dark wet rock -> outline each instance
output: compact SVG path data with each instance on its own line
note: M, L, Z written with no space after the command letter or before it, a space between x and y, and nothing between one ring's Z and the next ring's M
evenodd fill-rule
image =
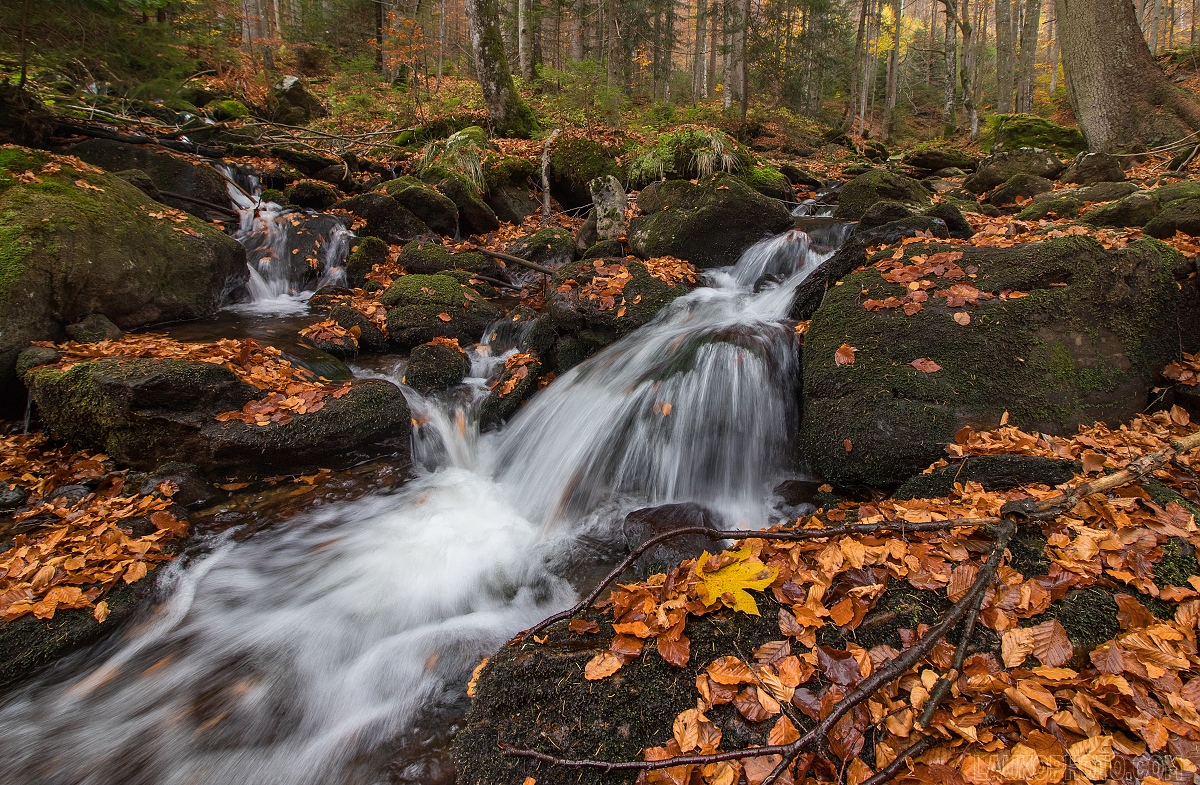
M407 187L389 190L389 194L438 234L452 238L456 236L459 230L459 208L451 199L432 188L424 185L411 185Z
M480 406L480 424L482 428L490 428L498 426L513 416L525 401L537 391L539 382L545 369L542 363L537 359L533 362L511 368L506 367L494 387Z
M267 111L269 118L275 122L290 125L305 125L314 119L327 116L328 111L322 102L306 89L299 77L289 76L271 90L267 98Z
M342 191L355 191L355 184L350 169L343 163L338 163L320 169L312 175L314 179L333 186Z
M214 418L222 412L240 409L246 402L260 398L263 392L239 380L229 369L210 363L176 360L134 359L106 359L74 365L67 372L55 367L33 369L25 378L44 422L55 436L108 453L117 462L146 470L170 461L191 462L208 470L249 469L256 471L351 462L366 456L401 449L407 444L410 414L398 387L382 380L356 380L349 393L340 398L329 397L320 411L294 417L288 425L257 426L236 421L220 422Z
M941 220L945 225L950 237L958 239L969 239L974 235L974 231L969 222L967 222L959 208L948 202L944 202L933 205L922 214L927 217Z
M956 167L949 167L937 170L931 173L932 177L944 179L959 178L964 177L968 174L963 169Z
M341 197L337 189L328 183L309 180L302 180L287 187L284 192L284 196L288 203L296 206L319 211L326 210L335 204Z
M794 200L795 196L790 183L786 177L779 169L768 166L756 166L739 173L740 177L755 190L764 195L777 200L786 201Z
M930 296L921 311L909 317L898 310L869 311L859 302L862 288L878 299L905 295L905 287L884 281L874 268L849 275L838 288L831 286L813 317L804 348L804 414L801 437L804 451L816 471L837 486L889 486L914 475L944 455L944 447L965 424L978 429L994 427L1005 410L1020 427L1045 433L1070 433L1081 423L1127 421L1145 408L1155 372L1197 336L1198 298L1189 263L1173 249L1149 239L1108 251L1090 237L1074 237L1001 249L930 245L908 247L908 254L961 251L960 267L979 270L971 283L984 293L1014 290L1030 293L1021 299L989 299L971 307L949 308L945 299ZM844 342L858 349L853 365L836 366L833 355ZM943 366L939 371L924 374L910 364L923 357ZM958 311L970 315L970 323L962 326L951 317Z
M458 269L500 280L506 280L507 274L497 261L483 254L475 252L452 253L438 242L413 240L402 248L398 261L408 273L431 274Z
M0 143L41 147L47 145L59 122L56 113L44 104L34 93L6 79L0 83Z
M834 217L844 220L856 220L861 218L875 203L886 200L898 202L908 206L922 209L930 205L930 193L916 180L886 170L880 169L860 175L844 185L838 200L838 205L834 212Z
M629 224L629 243L635 254L644 259L659 256L677 256L703 268L726 266L735 262L747 247L792 225L792 216L782 204L755 191L738 178L722 173L700 180L696 185L682 179L649 184L639 195L637 205L642 214Z
M1046 193L1054 189L1054 184L1045 178L1023 173L1015 175L1002 184L989 194L987 202L998 207L1008 206L1014 204L1018 198L1031 198L1039 194Z
M963 188L975 194L983 194L1004 183L1014 176L1020 174L1026 174L1048 179L1056 179L1066 166L1054 154L1034 147L992 154L980 162L975 173L964 181Z
M679 503L639 509L628 514L621 523L619 547L627 554L652 537L684 527L701 527L712 530L720 529L715 516L707 509L695 503ZM668 572L685 559L696 559L706 550L714 551L717 541L699 534L691 534L672 538L650 548L634 564L632 568L635 580L642 580L657 572Z
M621 242L614 240L608 240L598 242L589 247L584 253L581 258L586 260L609 257L620 257L624 255L624 247Z
M417 392L423 395L448 389L461 383L470 370L470 363L464 352L446 344L426 343L413 348L406 368L403 382Z
M172 461L161 465L147 475L142 483L139 492L144 495L151 495L157 491L162 482L166 482L173 486L174 491L171 501L186 508L195 508L202 507L214 501L220 490L211 482L202 477L200 469L196 464L178 461Z
M511 155L485 165L484 175L486 188L483 199L494 212L499 220L518 224L522 222L526 216L536 213L540 208L540 202L533 194L531 189L535 181L540 181L540 174L533 162Z
M328 317L344 328L351 331L356 328L359 332L358 339L358 346L361 351L373 353L382 353L387 351L388 347L387 337L365 316L357 310L347 305L335 305L329 310Z
M1042 148L1070 157L1086 150L1087 145L1079 128L1061 126L1038 116L1025 114L994 115L989 130L993 146L993 152L1006 151L1017 151L1023 148Z
M576 256L575 239L569 230L557 227L547 227L517 241L508 246L506 250L510 254L544 266L556 268L575 260Z
M858 224L859 230L874 228L895 221L913 217L917 213L901 202L890 200L882 200L872 205L860 218Z
M118 177L137 188L149 197L157 201L161 201L162 196L152 178L144 171L140 169L127 169L113 172L114 176Z
M552 147L548 174L552 196L565 208L570 209L587 206L592 201L588 183L597 178L611 175L623 180L625 174L615 159L622 152L581 136L555 140Z
M136 169L145 172L159 193L156 199L170 206L193 214L206 220L229 218L227 214L210 210L195 202L173 198L170 194L179 194L223 206L230 204L225 179L207 163L179 156L145 145L137 145L111 140L92 138L67 148L67 153L95 166L114 172Z
M1074 159L1062 174L1060 180L1065 183L1074 183L1082 185L1090 185L1106 182L1120 182L1126 180L1126 175L1119 158L1105 153L1083 153Z
M903 499L944 497L951 493L955 484L980 483L986 491L1003 491L1033 484L1055 486L1070 482L1076 473L1082 472L1082 464L1074 461L1033 456L1007 455L971 456L951 461L949 465L927 474L919 474L906 481L894 494L894 498Z
M1152 219L1145 224L1144 230L1147 235L1162 239L1173 238L1177 231L1194 237L1200 235L1200 198L1184 198L1166 203Z
M182 223L157 219L149 214L163 208L129 184L113 175L79 172L64 163L60 172L39 174L42 183L24 184L1 174L5 171L39 171L49 160L46 154L17 148L0 149L0 213L4 218L0 234L0 255L4 270L0 278L0 385L15 383L14 364L18 354L36 340L62 340L64 326L93 314L103 314L124 330L152 323L204 316L215 312L228 292L236 291L247 279L244 249L236 240L192 216ZM101 190L86 189L74 184L77 179Z
M39 347L35 346L21 351L16 360L14 369L17 378L21 378L29 370L36 367L53 364L59 361L62 356L58 351L50 347Z
M961 170L973 168L976 159L962 150L933 144L919 146L903 155L902 162L915 168L931 171L937 171L953 168Z
M61 500L67 506L74 506L84 499L92 490L85 485L65 485L57 488L47 496L47 500L52 501Z
M1050 198L1034 202L1023 208L1017 216L1019 220L1031 221L1046 218L1075 218L1083 204L1078 198L1068 197ZM1049 192L1041 196L1051 195L1059 192Z
M415 237L432 233L432 229L391 196L376 191L340 201L333 205L334 209L344 210L358 216L366 221L366 225L358 233L380 238L389 243L404 243Z
M380 302L390 308L387 314L388 335L392 343L402 348L410 348L439 337L456 338L464 346L478 341L487 327L500 316L500 311L489 303L474 289L445 274L426 275L410 274L401 277L380 296Z
M464 178L457 176L449 176L437 183L438 190L452 201L458 208L459 231L464 236L475 234L485 234L499 228L499 221L494 211L484 202L471 183Z
M334 166L338 166L342 163L336 158L305 150L298 150L290 147L280 146L273 146L268 150L272 156L288 164L307 176L314 177L317 173Z
M1018 216L1021 220L1038 220L1045 217L1054 216L1062 218L1073 218L1088 203L1115 201L1139 191L1139 187L1132 182L1104 182L1086 186L1047 192L1033 197L1033 203L1025 208Z
M357 239L352 247L344 267L347 277L347 283L353 287L361 287L366 281L365 276L373 270L374 266L386 263L389 252L389 246L382 240L375 237L363 237Z
M1157 214L1159 207L1158 195L1150 191L1139 191L1112 202L1089 210L1082 216L1082 222L1097 227L1134 227L1143 226Z
M788 180L794 186L800 186L813 191L821 189L824 184L822 180L814 174L807 170L790 163L785 163L780 165L779 170Z
M0 511L10 511L18 508L25 503L29 493L19 486L13 485L6 481L0 481Z
M93 343L108 340L118 340L125 334L122 330L103 314L92 314L80 321L65 326L65 331L71 340L81 343Z
M576 232L575 239L575 249L577 253L581 255L599 242L599 237L597 229L597 223L595 215L590 215Z
M616 177L609 175L590 181L589 188L591 193L598 240L616 240L626 234L625 214L628 202L624 187Z

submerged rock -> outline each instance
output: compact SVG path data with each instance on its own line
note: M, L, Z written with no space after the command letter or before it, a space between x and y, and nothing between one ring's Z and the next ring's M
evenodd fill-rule
M907 295L906 286L884 280L875 268L855 273L829 289L813 317L804 348L804 414L801 437L805 453L819 474L839 486L887 486L903 481L943 455L944 446L962 426L993 427L1005 410L1021 428L1049 433L1071 432L1080 423L1125 421L1144 409L1157 369L1195 342L1200 304L1194 283L1187 278L1193 266L1170 247L1147 239L1118 250L1106 250L1090 237L1076 237L999 249L909 245L907 255L962 252L955 263L963 270L976 266L977 278L933 279L943 296L931 292L920 311L908 316L899 308L868 309L862 302L862 289L877 301ZM857 348L853 364L838 365L834 355L843 343ZM920 358L934 361L941 369L926 373L911 364ZM1011 290L1026 296L987 297ZM946 292L959 298L960 305L950 306Z
M630 223L628 231L629 243L635 254L644 259L659 256L673 256L682 258L701 268L721 267L735 263L745 249L756 242L792 226L792 217L784 205L759 193L736 177L721 173L701 180L696 185L683 179L652 183L639 194L637 205L642 214Z
M187 461L211 470L241 469L254 471L322 465L330 462L347 464L366 456L401 450L406 446L411 421L404 398L397 386L382 380L356 380L349 393L340 398L327 397L321 410L297 416L287 425L256 426L239 421L219 422L215 415L238 409L265 393L243 382L224 366L196 361L144 359L105 359L77 364L65 371L57 367L34 368L24 377L42 418L53 435L105 452L120 463L148 470L170 461Z
M223 232L193 217L179 223L151 216L163 208L130 184L110 174L77 171L65 160L57 172L43 171L51 156L19 148L0 149L0 212L5 218L0 231L0 255L5 269L0 277L0 384L15 382L14 361L32 340L61 340L64 326L93 314L102 314L124 330L152 323L213 314L227 294L243 286L248 276L243 247ZM25 183L3 172L36 172L39 182Z

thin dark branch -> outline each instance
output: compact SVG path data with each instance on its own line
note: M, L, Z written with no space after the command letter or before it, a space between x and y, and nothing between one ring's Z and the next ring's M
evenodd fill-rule
M861 785L882 785L891 781L910 759L917 757L936 746L940 741L932 737L924 737L899 753L894 761L871 777L861 783Z

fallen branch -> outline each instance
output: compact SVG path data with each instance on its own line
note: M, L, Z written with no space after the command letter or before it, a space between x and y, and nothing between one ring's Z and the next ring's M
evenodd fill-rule
M903 751L887 766L860 784L862 785L882 785L891 781L910 759L917 757L936 746L940 741L932 737L924 737L908 747Z
M513 255L501 252L493 251L484 247L472 244L470 247L474 250L485 255L508 262L509 262L551 275L555 273L554 269L529 261Z
M224 213L234 218L239 218L239 212L227 206L222 206L205 200L190 196L162 190L157 190L161 196L177 200L193 203L210 209L216 211Z
M697 534L712 540L766 539L780 541L802 541L856 534L871 534L888 531L907 532L941 531L968 526L979 526L1000 523L1000 518L977 518L911 523L902 521L870 524L854 524L836 527L790 531L734 530L717 530L703 526L682 527L656 535L643 542L605 576L592 592L574 606L544 619L533 627L519 634L513 641L518 642L559 621L570 618L589 607L611 583L618 579L641 555L655 545L678 536Z

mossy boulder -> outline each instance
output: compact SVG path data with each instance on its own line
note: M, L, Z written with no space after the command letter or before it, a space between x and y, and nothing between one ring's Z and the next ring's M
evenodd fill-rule
M1017 216L1019 220L1033 221L1048 218L1075 218L1083 204L1078 198L1069 197L1052 198L1034 202L1023 208Z
M955 484L980 483L987 491L1002 491L1032 484L1055 486L1070 482L1076 473L1082 472L1082 464L1075 461L1034 456L1012 455L984 455L965 458L953 461L948 465L928 473L923 473L909 479L895 492L894 497L899 499L932 498L946 497L952 493Z
M610 147L583 137L570 137L556 140L552 146L548 174L551 194L564 208L571 209L585 206L591 203L589 184L594 178L611 175L623 180L626 173L616 160L622 151L618 148Z
M304 84L297 76L287 76L268 93L266 107L268 119L287 125L305 125L314 119L327 116L329 111L320 100L305 88Z
M875 268L854 273L829 290L813 317L804 348L804 416L801 435L804 452L817 472L839 486L889 486L915 474L939 457L961 426L994 427L1005 410L1021 428L1049 433L1073 432L1077 425L1102 420L1114 424L1128 420L1145 408L1155 372L1195 336L1196 290L1187 278L1191 265L1172 248L1152 240L1137 241L1120 250L1106 250L1091 237L1076 237L1000 249L909 245L907 256L961 250L960 268L977 267L977 278L966 280L983 292L1021 291L1028 297L982 300L972 307L948 307L946 299L931 295L920 312L908 317L901 309L867 310L860 299L865 288L873 299L905 296L905 285L887 282ZM853 364L837 365L834 355L843 343L858 349ZM921 357L936 362L942 369L926 374L910 364ZM957 312L970 315L966 326L952 318ZM935 279L943 290L955 281Z
M491 323L500 317L500 311L485 300L478 291L445 274L424 275L410 274L401 277L380 296L380 302L391 309L387 313L388 336L394 345L408 349L438 337L454 338L465 344L477 342Z
M553 277L549 289L549 311L556 328L561 334L591 333L598 345L605 345L646 324L664 307L691 288L681 281L671 285L651 275L644 263L632 257L625 258L583 260L561 267ZM609 305L600 295L594 297L586 290L601 270L613 265L626 268L631 277Z
M452 174L441 179L437 185L438 190L452 201L458 209L458 223L460 232L464 235L485 234L499 228L499 221L495 213L483 200L473 185L464 177Z
M1147 235L1162 239L1173 238L1176 232L1182 232L1191 236L1200 236L1200 198L1186 198L1172 201L1162 206L1160 210L1144 227L1144 231Z
M372 271L375 265L384 264L387 260L390 246L381 239L369 236L356 239L344 267L346 273L348 286L356 288L363 286L366 281L365 276Z
M904 154L902 162L917 169L936 171L951 168L963 170L973 168L975 164L976 159L964 151L959 149L938 144L926 144L917 147Z
M508 246L506 250L510 254L535 263L555 268L572 261L576 258L575 237L569 230L558 227L547 227L520 239Z
M448 389L461 383L470 370L470 363L464 352L451 346L434 343L425 343L413 348L406 368L403 382L421 395Z
M697 128L687 128L661 134L654 141L637 152L630 169L631 186L641 187L658 180L690 179L720 171L749 176L756 163L752 153L723 132Z
M1049 180L1032 174L1022 173L1013 176L1003 184L990 193L987 199L988 203L998 207L1009 206L1015 203L1017 199L1030 199L1037 195L1054 190L1054 184Z
M1064 170L1064 164L1055 155L1044 150L1031 148L996 153L982 160L977 167L976 172L964 181L963 188L975 194L985 193L1007 181L1018 174L1027 174L1048 179L1055 179Z
M61 340L64 326L93 314L103 314L124 330L152 323L205 316L214 313L227 295L245 285L248 275L243 248L232 237L192 216L180 223L151 217L163 207L121 179L111 175L77 170L69 161L52 159L48 154L12 147L0 150L0 385L15 384L14 363L19 352L34 340ZM22 183L11 173L33 172L39 182ZM44 169L50 162L60 167L57 172Z
M357 341L359 350L374 353L385 353L389 347L386 336L373 322L356 309L346 305L334 305L328 312L329 318L345 329L350 330L357 328L359 334Z
M118 340L124 335L123 331L103 314L92 314L80 321L65 326L65 331L71 340L81 343L93 343L108 340Z
M506 276L505 270L492 258L476 252L452 253L438 242L414 240L402 247L398 260L408 273L431 274L453 270L461 270L503 280Z
M1126 180L1126 175L1120 159L1114 156L1104 153L1083 153L1076 157L1062 174L1060 178L1062 182L1084 185L1090 185L1107 182L1120 182Z
M890 200L882 200L875 203L868 208L859 219L858 228L859 230L877 227L893 221L901 220L915 216L916 212L901 202Z
M358 230L359 234L376 237L389 243L403 243L419 236L433 234L431 228L395 199L383 193L372 192L339 201L333 205L333 209L350 213L361 218L366 222L365 226Z
M1022 220L1037 220L1045 217L1074 218L1085 205L1090 203L1116 201L1140 190L1134 183L1126 182L1102 182L1091 185L1042 193L1033 197L1033 203L1026 207L1018 216Z
M724 173L720 173L694 183L684 180L672 180L651 184L640 193L637 202L641 215L631 221L628 230L628 241L635 254L644 259L669 255L685 259L702 268L720 267L735 263L745 249L756 242L786 229L792 225L792 216L784 205L755 191L738 178Z
M533 183L540 178L539 171L533 162L520 157L509 156L498 158L492 158L484 162L485 191L482 198L502 222L521 223L526 216L536 213L541 205L532 193Z
M342 197L336 188L327 183L311 180L303 180L292 184L284 190L284 197L288 203L300 207L319 211L328 209Z
M1017 150L1021 148L1040 148L1053 151L1061 155L1072 156L1087 150L1087 144L1080 129L1061 126L1038 116L1026 114L999 114L993 116L989 124L988 134L992 143L992 151L996 152Z
M239 409L247 402L262 397L265 393L239 380L229 369L215 364L195 361L146 359L106 359L78 364L65 371L55 366L35 368L24 376L40 415L51 432L60 438L107 453L117 461L137 468L152 468L170 461L185 461L210 469L298 468L335 461L346 465L363 456L405 449L410 420L404 399L397 386L382 380L355 381L350 393L340 398L329 397L320 411L297 416L287 425L254 426L239 421L219 422L214 418L221 412Z
M1083 223L1097 227L1134 227L1143 226L1157 214L1159 207L1158 195L1150 191L1139 191L1107 204L1101 205L1086 212L1081 219Z
M406 187L387 189L390 195L438 234L452 238L457 235L459 228L459 209L453 200L434 189L423 184L413 184Z
M783 201L792 201L795 196L787 177L777 168L766 166L757 166L749 169L740 175L755 190L769 197Z
M858 176L844 185L838 200L838 204L833 217L843 220L856 220L862 217L872 205L880 201L887 200L898 202L916 208L925 208L931 203L930 193L916 180L880 168Z
M283 146L273 146L269 148L270 154L307 176L314 177L320 172L334 166L338 166L343 163L335 158L317 153Z
M88 163L113 172L138 169L146 173L159 193L155 198L164 203L207 220L228 218L227 214L211 210L193 201L174 198L171 194L187 196L221 206L230 205L224 178L208 164L193 158L187 158L145 145L137 145L111 140L93 138L69 147L66 152Z
M241 102L234 99L225 99L210 104L205 107L208 113L215 119L221 121L227 121L234 120L246 117L250 114L249 109Z

